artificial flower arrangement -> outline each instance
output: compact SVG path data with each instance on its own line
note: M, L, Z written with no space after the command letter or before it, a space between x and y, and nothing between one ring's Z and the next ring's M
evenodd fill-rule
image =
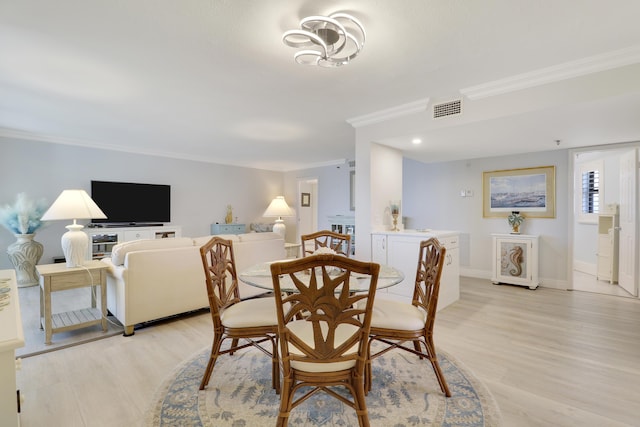
M516 234L519 233L519 229L520 225L524 222L524 218L520 213L519 211L512 211L510 215L507 218L509 224L512 228L512 234Z
M0 225L4 226L6 229L15 234L32 234L43 225L41 219L48 207L47 202L43 199L35 201L28 199L25 193L19 193L16 198L16 202L12 205L5 205L0 207Z

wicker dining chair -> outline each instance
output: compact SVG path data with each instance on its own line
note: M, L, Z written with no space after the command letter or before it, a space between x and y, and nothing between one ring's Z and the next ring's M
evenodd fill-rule
M292 261L272 263L271 268L278 318L278 335L280 346L282 381L280 410L276 426L287 426L290 413L294 408L318 391L323 391L355 409L360 426L370 426L365 398L364 373L367 357L367 347L371 317L371 311L378 279L379 265L355 260L340 255L328 254L306 256ZM350 281L369 277L371 285L366 293L350 293ZM345 386L352 397L338 393L332 386ZM287 288L288 292L280 285L285 282L293 285ZM352 273L357 274L358 279L353 278Z
M278 357L276 304L273 297L267 297L244 300L240 300L236 267L232 241L223 239L219 237L214 237L200 248L211 315L213 322L214 338L208 363L200 385L200 390L204 389L208 384L218 356L226 354L232 355L235 351L252 346L257 348L272 358L272 387L279 393L279 368ZM231 339L231 344L229 348L222 350L223 341ZM260 344L269 341L271 344L271 352Z
M337 254L349 257L351 252L351 236L347 234L342 234L327 230L322 230L306 235L301 235L302 256L304 257L312 254L320 248L327 248L336 252Z
M446 249L437 239L431 238L420 243L419 255L413 297L410 303L387 299L378 299L374 305L368 350L370 355L366 369L366 390L370 392L372 384L372 376L371 361L385 353L395 348L404 350L429 360L432 366L442 391L448 397L452 396L438 362L433 337L433 332L436 315L441 276L445 259ZM383 344L384 348L372 352L372 345L375 342ZM413 343L413 348L406 344Z

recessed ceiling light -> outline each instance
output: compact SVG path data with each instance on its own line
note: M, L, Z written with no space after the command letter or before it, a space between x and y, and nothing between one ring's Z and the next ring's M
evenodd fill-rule
M419 138L416 138L412 139L412 144L417 145L421 144L422 142L423 141Z

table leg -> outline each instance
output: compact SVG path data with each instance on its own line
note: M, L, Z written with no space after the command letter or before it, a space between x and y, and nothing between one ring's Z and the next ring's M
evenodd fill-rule
M96 307L96 296L97 288L95 284L92 284L92 286L90 286L91 296L91 307L94 308Z
M104 269L100 271L100 278L101 300L102 326L103 331L106 332L107 330L107 307L106 284L106 272Z
M51 344L52 330L52 320L51 297L51 278L47 276L44 280L44 288L43 292L44 296L44 322L45 340L45 344L47 345Z
M45 279L41 276L39 285L40 289L40 305L39 320L40 330L43 330L44 326L43 324L44 314L44 292L43 290L45 285L44 282Z

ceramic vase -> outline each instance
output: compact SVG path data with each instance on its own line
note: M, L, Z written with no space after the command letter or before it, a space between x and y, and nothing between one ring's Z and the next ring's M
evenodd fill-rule
M35 268L43 253L43 245L34 239L35 234L15 234L17 241L8 246L7 251L8 256L15 269L17 278L17 283L18 287L24 287L37 285L39 281L37 273Z

